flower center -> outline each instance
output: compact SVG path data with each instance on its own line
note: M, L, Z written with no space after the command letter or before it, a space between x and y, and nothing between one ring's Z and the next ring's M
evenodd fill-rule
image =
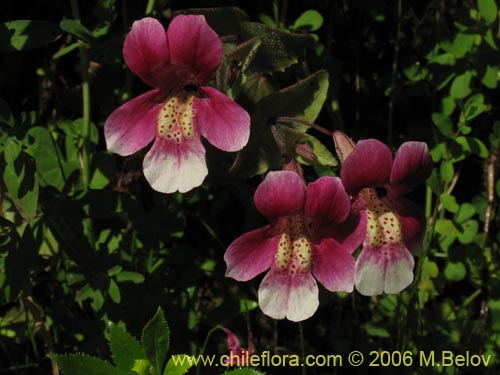
M390 202L390 197L378 197L378 191L374 189L363 189L360 193L360 197L364 201L367 213L367 234L366 239L368 246L372 247L399 243L403 242L402 229L401 224L398 218L388 205Z
M194 137L193 114L192 103L195 96L183 90L175 96L168 99L160 110L157 121L157 133L159 137L169 140L174 140L178 143L180 143L185 139Z
M311 244L309 240L308 231L305 218L301 215L297 214L284 217L279 219L276 228L279 233L281 233L281 237L278 250L275 256L275 266L282 270L287 270L292 275L298 272L308 272L311 265Z

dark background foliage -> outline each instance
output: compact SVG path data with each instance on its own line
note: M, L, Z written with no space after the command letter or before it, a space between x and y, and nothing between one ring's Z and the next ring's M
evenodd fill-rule
M439 0L349 1L143 1L83 0L79 1L2 1L0 5L0 167L0 374L52 374L48 352L83 352L109 359L106 335L110 322L118 323L135 336L161 305L171 328L171 352L198 354L209 331L218 324L230 328L244 343L249 329L257 341L257 351L301 354L301 341L307 353L314 354L404 350L417 351L446 350L494 355L488 369L420 368L419 373L498 373L500 344L499 221L498 217L500 124L498 120L499 21L495 2ZM379 138L395 149L406 140L427 141L436 167L428 183L412 193L412 197L425 211L430 224L423 251L417 255L416 280L403 294L368 298L360 295L320 291L320 307L314 317L300 324L270 319L261 313L255 301L260 278L244 284L225 278L224 250L241 233L266 224L253 205L252 196L266 169L279 168L283 161L275 148L257 169L252 145L243 151L234 173L226 173L236 157L207 147L210 173L204 185L186 194L163 195L152 190L141 175L144 151L124 159L106 151L102 127L107 116L122 103L148 88L125 68L121 52L123 40L133 21L151 14L166 25L177 10L237 6L254 22L263 22L273 29L299 33L308 41L284 40L285 58L258 54L241 74L248 79L238 90L222 85L252 114L271 110L258 100L324 69L329 75L316 80L329 83L325 99L298 98L307 105L309 99L319 115L309 119L329 130L343 130L354 139ZM8 22L16 20L38 20L24 31L28 41L15 42ZM306 178L338 173L338 167L322 162L304 167ZM217 330L209 339L207 354L227 353L225 334ZM222 36L228 50L251 37L229 33ZM309 374L344 373L348 368L307 368ZM331 152L335 151L330 137L311 131ZM317 11L300 26L295 21L307 10ZM291 373L289 368L262 369L271 374ZM253 119L252 132L269 123ZM269 61L284 67L268 69ZM218 373L212 369L201 369L202 373ZM357 373L369 373L362 366Z

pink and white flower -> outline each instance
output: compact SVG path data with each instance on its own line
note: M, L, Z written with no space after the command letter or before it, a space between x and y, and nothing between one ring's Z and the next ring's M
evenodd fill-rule
M428 178L432 170L432 161L426 144L422 142L405 142L399 148L394 159L391 150L384 144L374 139L361 140L356 145L340 132L334 132L334 139L342 161L341 180L353 199L351 221L356 222L354 233L362 234L352 236L362 242L363 248L356 262L355 273L355 287L361 294L369 296L385 293L391 294L398 293L411 284L413 280L414 257L410 251L416 251L421 247L426 228L425 217L421 209L404 196Z
M172 20L166 32L160 22L152 18L145 18L135 22L124 43L123 54L129 68L153 89L131 100L115 110L108 118L105 124L106 145L109 150L123 156L130 155L145 147L154 140L153 145L145 157L143 164L144 175L153 189L166 193L188 191L202 183L208 172L205 157L205 149L199 136L205 137L211 144L224 151L234 152L243 148L249 140L250 118L247 112L227 96L213 88L204 86L221 63L223 53L221 41L213 29L208 26L203 15L179 15Z
M248 336L248 346L246 349L242 347L238 338L232 331L224 327L223 329L227 336L227 345L230 353L225 363L226 366L233 366L244 367L250 365L250 358L254 355L255 351L255 345L253 337L249 331Z
M335 237L331 237L332 229L348 217L350 210L350 200L340 180L334 177L322 177L305 187L303 181L297 173L290 171L278 171L269 173L256 190L254 200L257 209L270 221L270 225L248 232L232 242L225 253L227 268L226 276L241 281L248 281L264 271L269 270L260 284L258 298L260 307L265 314L276 319L286 318L292 321L302 321L312 316L319 306L317 280L330 291L352 291L354 283L354 259L352 255L355 247L349 248L339 243Z

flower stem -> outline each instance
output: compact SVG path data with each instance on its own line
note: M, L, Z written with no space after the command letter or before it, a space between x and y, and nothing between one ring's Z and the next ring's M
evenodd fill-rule
M216 325L208 332L203 344L200 350L199 355L200 357L204 355L207 347L208 346L208 342L212 334L216 332L218 330L224 330L224 327L220 325ZM201 367L202 366L197 366L196 371L196 375L199 375Z
M87 193L89 189L90 179L90 140L91 118L90 84L89 73L89 63L86 49L82 41L78 41L82 81L82 104L83 108L82 133L83 143L81 153L81 164L83 189L84 193ZM72 16L77 22L81 23L77 0L71 0L71 8ZM94 245L92 223L89 217L84 222L92 248Z
M333 134L333 132L322 127L314 123L302 119L291 117L283 116L276 118L276 122L283 123L296 123L308 126L318 131L331 137Z
M90 124L91 111L90 100L90 90L88 68L89 65L86 50L81 41L79 41L79 50L81 70L82 80L82 90L83 112L83 123L82 136L83 140L82 155L82 180L84 187L84 191L87 191L90 180L89 146ZM81 24L77 0L71 0L71 5L72 17Z

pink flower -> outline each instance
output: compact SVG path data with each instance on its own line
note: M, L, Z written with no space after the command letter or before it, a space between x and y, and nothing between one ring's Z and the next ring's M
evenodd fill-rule
M109 116L105 124L105 139L109 150L123 156L130 155L145 147L154 140L153 145L145 157L143 164L144 175L153 189L166 193L178 191L185 192L201 184L208 173L205 158L205 150L200 138L202 136L219 149L230 152L241 150L248 143L250 120L248 113L232 100L214 88L203 86L221 63L223 53L220 39L201 15L179 15L173 19L166 32L160 22L152 18L145 18L135 22L124 43L123 54L128 67L153 89L122 105Z
M377 295L384 292L389 294L398 293L410 285L413 280L414 259L409 250L414 251L421 247L426 225L424 215L421 209L405 197L412 189L426 180L432 171L432 161L426 144L421 142L407 142L402 144L393 160L392 152L386 145L374 139L362 140L355 145L343 133L335 132L334 139L343 163L341 171L341 179L346 189L353 198L353 221L358 222L354 232L362 236L353 236L363 243L363 248L356 262L355 279L356 289L363 295Z
M349 198L338 178L330 177L322 177L305 187L299 175L291 171L269 172L254 194L255 207L270 220L270 225L248 232L232 242L225 253L227 268L226 276L241 281L246 281L269 269L260 285L258 293L259 305L265 314L276 319L286 318L292 321L302 321L313 315L319 305L317 280L330 291L352 291L354 282L354 259L351 254L355 248L347 248L330 236L331 230L348 217L350 209Z
M236 366L240 367L249 366L249 360L251 356L255 353L255 346L252 334L249 331L248 342L248 349L242 348L239 340L233 332L226 328L223 329L227 336L227 345L230 352L229 357L226 362L226 366Z

